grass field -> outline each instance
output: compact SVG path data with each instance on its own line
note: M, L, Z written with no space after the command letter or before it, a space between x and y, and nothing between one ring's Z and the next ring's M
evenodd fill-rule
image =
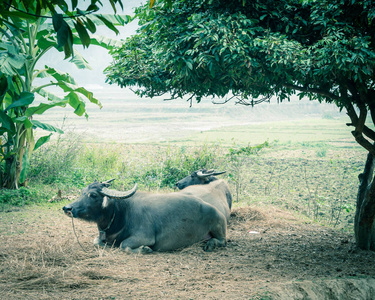
M46 114L39 117L41 121L60 127L66 131L84 135L85 140L95 143L107 142L124 143L170 143L176 141L192 140L200 142L207 140L215 142L223 137L222 132L226 132L225 141L231 142L232 138L241 138L246 143L260 143L267 139L271 141L278 140L293 141L293 137L288 137L289 133L303 130L303 126L307 126L316 133L336 130L331 126L339 126L341 131L346 132L346 138L351 138L349 131L344 124L350 120L334 106L311 101L295 101L280 104L274 103L250 107L230 104L222 105L214 105L207 99L199 104L195 104L191 107L184 101L163 101L159 99L137 99L131 96L127 99L121 98L118 94L111 97L104 95L100 98L103 105L102 109L92 106L88 106L89 120L75 116L69 109L53 109ZM320 120L321 124L314 122L314 118ZM340 122L333 122L340 118L344 119ZM302 135L298 140L304 140ZM270 132L268 136L263 136ZM295 125L291 122L296 121Z
M350 134L350 130L345 124L344 118L330 120L328 119L307 118L307 119L294 120L251 124L242 126L229 126L196 133L190 135L184 138L169 141L179 143L208 143L217 142L227 146L234 143L243 144L259 144L265 141L274 142L287 145L293 145L296 147L311 144L325 143L333 145L341 144L341 147L358 147Z

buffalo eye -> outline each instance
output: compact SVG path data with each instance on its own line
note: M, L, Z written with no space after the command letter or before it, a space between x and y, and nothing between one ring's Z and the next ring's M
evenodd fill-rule
M90 197L94 199L98 199L98 194L94 192L92 193L90 193L89 196Z

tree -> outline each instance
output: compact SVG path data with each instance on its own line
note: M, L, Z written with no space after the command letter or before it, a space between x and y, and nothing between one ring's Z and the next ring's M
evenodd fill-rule
M78 85L74 79L68 74L47 66L42 69L36 69L37 64L50 49L55 48L65 53L65 59L71 58L70 62L74 63L78 68L89 68L88 63L79 53L73 50L73 44L80 44L84 47L94 44L110 49L115 43L109 39L92 36L88 32L95 33L97 25L104 25L118 33L116 25L124 25L131 18L114 15L106 15L94 13L99 9L100 0L93 0L86 10L80 10L77 6L78 1L71 0L71 11L67 2L60 0L37 1L23 0L14 1L10 0L0 2L0 119L1 123L0 132L1 137L0 158L0 187L17 188L26 181L31 153L49 140L52 133L35 140L33 131L37 128L52 132L63 132L51 125L39 122L36 117L51 108L58 106L63 107L69 105L75 109L75 114L87 116L85 106L85 99L101 107L99 100L94 97L93 93ZM47 89L52 86L61 88L65 95L63 98L53 94ZM122 4L120 0L109 0L114 9L116 3ZM43 78L49 78L48 82L39 80ZM41 96L41 101L36 98L37 94Z
M375 132L365 122L375 123L375 88L374 84L375 54L375 4L369 0L281 0L193 1L174 1L170 5L165 1L151 7L145 6L137 9L141 26L136 35L128 39L123 46L113 51L114 63L107 68L108 81L124 87L138 85L137 94L151 97L168 93L174 98L188 95L198 101L205 96L227 97L224 102L234 98L237 102L247 105L255 105L276 96L279 101L286 101L294 94L323 102L334 103L341 109L346 111L351 120L352 133L357 143L369 152L364 172L359 176L360 182L355 221L355 237L359 248L375 250L375 183L374 178Z

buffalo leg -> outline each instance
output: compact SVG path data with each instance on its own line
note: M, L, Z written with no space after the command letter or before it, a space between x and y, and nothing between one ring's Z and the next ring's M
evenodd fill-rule
M227 243L226 241L226 237L227 223L226 219L222 213L218 212L217 214L217 218L213 219L211 224L213 224L213 226L210 231L211 239L207 241L203 249L208 252L213 251L215 248L220 247L225 247Z
M153 250L148 246L151 246L155 244L154 238L149 238L138 235L137 236L133 236L128 238L123 241L122 242L120 246L125 252L132 253L140 253L144 254L151 253Z
M203 251L209 252L213 251L216 248L221 247L225 247L226 245L226 239L219 239L213 238L209 240L208 240L205 245L203 249L205 250Z
M123 248L123 250L127 253L144 254L148 254L153 252L153 251L150 247L146 246L141 246L137 248L135 248L133 249L129 247Z

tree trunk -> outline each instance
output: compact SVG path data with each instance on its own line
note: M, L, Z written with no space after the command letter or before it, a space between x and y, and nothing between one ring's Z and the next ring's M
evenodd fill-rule
M17 189L18 187L17 172L17 159L16 155L14 155L6 159L4 168L1 178L2 182L1 183L1 188L12 189Z
M359 177L360 184L358 189L357 202L354 227L356 243L359 248L365 250L371 250L375 251L375 179L373 176L374 174L375 162L374 156L369 152L367 159L364 171Z

